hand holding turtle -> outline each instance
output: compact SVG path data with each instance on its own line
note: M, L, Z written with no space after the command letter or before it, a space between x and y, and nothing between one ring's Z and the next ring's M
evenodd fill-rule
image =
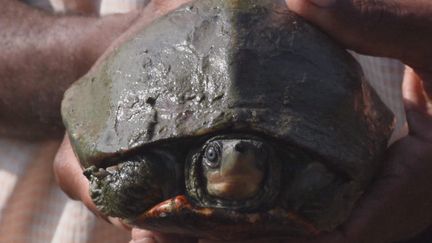
M322 29L346 47L360 53L376 56L384 56L399 59L417 71L432 71L432 50L431 46L432 40L432 2L425 0L402 1L382 0L364 0L360 1L350 0L286 0L288 7L293 11L307 19Z
M317 0L313 1L299 0L287 0L289 8L306 18L326 31L333 37L347 47L364 54L397 58L413 68L406 71L403 88L404 97L410 134L396 143L389 149L386 166L381 175L372 186L349 221L337 232L321 238L317 242L388 242L407 239L427 228L431 224L432 206L432 165L432 105L431 101L432 67L432 49L430 45L432 41L432 4L428 1L373 1Z
M432 41L432 4L428 1L384 1L306 0L287 0L288 7L326 31L333 37L348 48L364 54L397 58L412 67L406 70L403 87L403 92L410 134L390 147L388 151L387 161L381 174L370 188L347 223L341 227L337 231L314 240L275 240L274 242L342 243L347 242L391 242L409 239L431 225L432 205L432 130L432 105L431 101L432 67L432 49L430 45ZM263 242L260 240L248 242Z

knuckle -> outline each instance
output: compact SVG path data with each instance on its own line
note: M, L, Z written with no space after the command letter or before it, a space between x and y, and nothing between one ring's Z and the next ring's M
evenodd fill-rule
M394 0L353 0L353 4L355 9L359 12L360 16L362 16L364 21L365 27L371 29L377 27L377 24L386 23L390 23L401 16L403 10L398 2Z

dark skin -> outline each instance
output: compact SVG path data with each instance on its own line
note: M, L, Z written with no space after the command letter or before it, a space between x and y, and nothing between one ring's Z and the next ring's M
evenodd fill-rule
M76 16L55 16L28 6L16 0L1 0L0 17L0 44L1 48L0 61L0 135L7 136L40 138L51 137L61 137L63 132L60 114L60 103L64 92L70 84L86 73L100 56L138 17L138 13L133 13L126 15L115 15L103 18Z
M362 53L398 58L413 68L407 71L403 88L410 134L396 143L389 149L385 168L359 203L347 223L334 232L309 242L388 242L405 239L417 234L432 224L432 132L432 103L426 91L432 82L431 48L432 38L432 3L427 0L396 1L388 0L375 1L323 0L318 5L307 0L288 0L289 7L326 31L346 47ZM0 116L1 129L11 135L11 124L15 125L13 130L23 134L34 133L42 129L49 129L60 122L58 109L63 91L72 82L85 73L116 37L127 28L136 16L124 21L118 28L118 33L113 33L114 28L101 28L107 24L119 24L119 20L109 22L110 17L101 19L74 17L57 18L31 9L13 0L3 0L0 12L0 45L12 48L2 48L0 55L0 114L9 114ZM60 186L73 198L82 201L97 213L88 195L88 184L66 138L56 158L55 169ZM114 47L159 16L176 7L183 1L153 1L134 25L110 47ZM144 239L148 242L197 242L197 239L187 239L139 230L132 230L133 239ZM273 242L304 242L304 240L280 239ZM120 221L109 219L117 225L125 227ZM41 97L50 97L47 101Z

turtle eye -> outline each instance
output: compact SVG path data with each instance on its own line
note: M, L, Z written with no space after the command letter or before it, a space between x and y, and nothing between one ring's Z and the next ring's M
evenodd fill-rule
M217 144L212 144L208 145L205 151L204 158L205 156L205 164L212 168L215 168L219 166L220 150L220 146Z

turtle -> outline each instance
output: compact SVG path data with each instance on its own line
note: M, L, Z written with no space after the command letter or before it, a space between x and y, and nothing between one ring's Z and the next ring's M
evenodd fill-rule
M227 240L274 236L311 237L334 230L346 220L356 203L379 170L394 126L394 116L364 77L361 67L347 51L321 31L287 9L283 0L196 0L188 3L156 20L110 54L97 69L80 79L66 91L62 104L62 117L74 151L82 166L90 184L90 195L100 211L108 216L117 217L134 227L205 238Z

